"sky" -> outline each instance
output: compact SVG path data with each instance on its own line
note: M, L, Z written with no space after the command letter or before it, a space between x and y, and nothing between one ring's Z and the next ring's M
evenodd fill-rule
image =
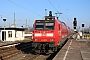
M29 26L33 26L33 24L36 19L40 20L44 19L44 16L47 15L48 15L49 11L52 11L53 15L56 16L55 13L59 12L63 14L60 14L59 19L59 20L65 22L71 29L72 27L72 23L75 17L77 21L77 25L81 27L80 28L82 27L82 23L84 23L86 28L90 26L90 0L0 0L0 26L2 26L3 28L4 24L3 18L4 19L5 17L6 21L5 23L6 27L9 27L9 25L14 24L14 12L15 14L15 20L16 20L15 22L17 27L21 27L23 24L25 28L26 24L26 19L27 21L27 25ZM47 9L46 13L45 10L45 9ZM1 17L2 15L2 19Z

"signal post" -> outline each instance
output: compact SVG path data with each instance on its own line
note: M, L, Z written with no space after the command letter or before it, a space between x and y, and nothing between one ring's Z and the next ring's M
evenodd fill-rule
M74 31L77 32L77 22L76 18L74 18L73 25Z

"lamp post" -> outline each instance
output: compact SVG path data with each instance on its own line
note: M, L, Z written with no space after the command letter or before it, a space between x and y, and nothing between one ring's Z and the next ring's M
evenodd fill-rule
M0 18L2 19L2 15L0 15L1 17ZM0 28L2 27L1 25Z
M68 17L67 22L67 26L69 23L68 24L69 21L69 14L68 16L69 12L68 14L69 10L70 9L66 9L67 11L67 19Z
M47 16L47 9L45 9L45 16Z
M6 19L3 19L4 23L4 42L5 40L5 23Z
M27 27L27 18L26 20L26 29Z
M2 19L2 15L0 15L1 17Z
M89 34L90 32L90 25L89 27Z

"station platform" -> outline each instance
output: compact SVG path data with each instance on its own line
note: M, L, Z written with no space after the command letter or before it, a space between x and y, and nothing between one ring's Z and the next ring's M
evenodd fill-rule
M17 45L23 43L28 43L33 41L28 40L24 40L22 41L6 41L0 42L0 48L5 47L5 46L8 47Z
M7 42L0 42L0 47L10 45L14 44L18 44L18 42L11 42L5 41Z
M90 40L78 40L70 39L72 40L68 40L67 42L57 54L53 59L54 60L90 60Z

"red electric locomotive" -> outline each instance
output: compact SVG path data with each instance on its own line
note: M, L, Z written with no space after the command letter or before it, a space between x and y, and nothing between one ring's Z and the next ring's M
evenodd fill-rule
M33 37L32 35L33 39L32 48L33 46L35 50L37 53L41 53L52 52L50 51L54 52L58 50L56 49L61 46L59 45L63 45L61 44L67 39L69 32L68 34L69 30L70 29L68 29L66 24L64 22L58 21L60 20L55 19L55 16L52 16L52 12L50 10L49 15L50 16L45 16L45 20L35 20L34 25Z

